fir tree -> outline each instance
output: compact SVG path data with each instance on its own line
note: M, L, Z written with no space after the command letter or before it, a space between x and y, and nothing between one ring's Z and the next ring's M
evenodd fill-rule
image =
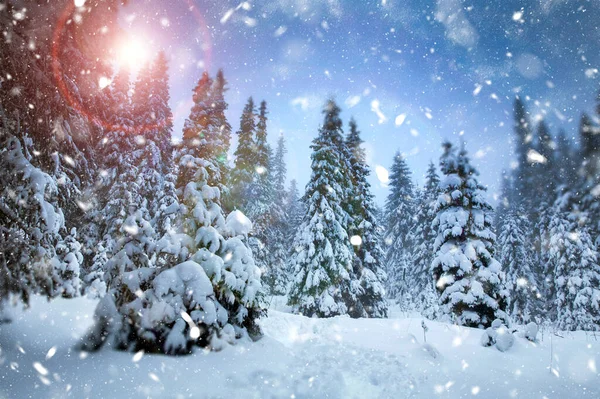
M471 165L463 147L457 155L453 145L446 141L440 163L444 176L440 183L441 194L437 204L437 214L432 224L438 233L434 246L435 256L432 265L443 313L459 325L488 328L497 317L508 322L505 311L507 303L507 294L504 284L505 276L500 264L494 257L494 246L495 236L490 230L492 222L492 208L484 199L484 187L478 183L476 176L478 172Z
M537 138L535 149L541 158L532 165L531 169L533 186L535 202L531 202L533 207L540 202L551 203L555 200L556 180L556 173L554 155L554 150L555 144L552 139L549 129L543 120L539 122L536 130ZM535 215L539 214L539 209L534 210Z
M122 267L113 288L100 304L96 313L96 324L83 347L93 350L105 342L119 349L174 354L188 354L197 346L218 349L239 339L256 338L261 334L255 320L263 314L259 306L261 288L258 268L254 264L251 252L247 245L247 235L251 228L251 222L236 210L226 220L219 205L220 190L208 184L209 170L215 170L210 161L199 157L193 137L185 137L175 159L179 172L175 189L181 205L174 228L166 233L158 242L152 243L148 238L155 235L139 210L129 218L124 228L131 236L119 247L129 250L119 252L119 261L113 263ZM147 253L155 253L165 262L154 265Z
M576 155L571 143L564 130L561 130L556 141L556 154L555 158L557 163L557 167L559 183L561 186L569 185L578 180L577 177Z
M256 128L255 117L256 112L253 100L250 96L243 110L240 121L240 128L238 132L238 145L234 154L235 158L235 166L231 173L231 197L229 200L229 209L237 208L245 211L249 194L250 186L253 182L256 171L255 170L255 132Z
M439 193L439 178L434 164L430 161L426 176L425 186L417 202L417 208L414 226L409 233L409 242L413 243L411 254L412 266L409 271L407 284L418 309L422 314L427 314L431 317L436 313L437 305L437 296L434 289L433 272L432 274L431 265L433 250L433 244L437 234L431 225L435 217L435 206Z
M412 226L415 212L415 189L411 177L411 173L401 153L396 153L390 175L390 192L385 203L386 235L385 241L388 247L385 260L387 266L388 284L387 291L389 297L402 304L406 299L407 290L406 273L411 264L411 249L412 245L409 241L409 233Z
M532 181L533 175L529 158L533 142L532 126L529 120L527 111L521 99L517 97L514 104L514 118L515 122L514 126L516 138L515 139L516 144L517 166L515 170L514 188L518 202L516 205L522 204L527 212L530 212L531 203L533 197L532 190L534 186Z
M227 89L227 82L221 69L219 69L212 86L210 96L212 109L208 137L210 138L208 147L211 148L211 153L206 155L206 159L213 159L213 162L219 171L219 179L210 183L220 188L222 196L228 196L229 192L228 184L229 180L230 169L228 161L228 153L230 148L231 136L231 127L225 115L228 105L224 96Z
M267 271L263 275L263 282L269 287L272 294L279 295L285 294L287 289L288 275L286 268L287 254L289 250L288 241L288 229L289 221L286 212L286 198L288 194L285 189L286 173L285 155L287 151L285 145L285 141L282 134L278 140L276 150L271 162L271 181L273 193L273 200L269 212L269 217L270 223L267 229L267 246L269 253L269 259Z
M339 151L343 144L342 123L339 117L340 109L333 100L329 100L323 112L325 116L324 123L312 145L312 175L306 189L305 200L307 210L294 242L294 251L290 260L290 266L294 274L288 303L303 314L309 316L328 317L353 312L361 288L353 273L352 265L353 251L346 231L349 217L340 204L347 198L347 187L349 180L346 173L339 165L344 165L344 154Z
M600 331L600 290L598 289L600 281L600 267L598 263L598 254L587 229L585 225L576 229L572 229L572 224L567 216L559 211L555 215L550 226L548 267L553 277L553 295L557 325L557 329L572 331L576 330L595 331Z
M268 229L272 222L271 217L271 209L273 201L273 193L270 175L270 167L271 149L267 142L267 113L266 102L262 101L259 108L258 121L256 128L256 134L253 138L254 145L253 154L242 152L238 153L240 157L253 157L253 164L246 163L248 167L252 166L253 170L248 170L251 180L245 189L246 195L242 200L240 208L253 222L253 228L250 234L249 243L253 253L256 264L267 275L271 265Z
M358 299L364 312L360 317L387 317L387 306L383 284L386 279L386 275L383 267L384 253L381 247L381 239L378 229L379 224L375 214L374 197L370 191L370 185L367 180L370 170L366 162L365 150L360 146L363 143L355 121L350 119L349 132L346 138L346 144L349 150L352 182L354 186L350 200L351 210L351 223L348 229L348 233L354 248L354 272L359 278L362 290Z
M57 200L58 184L52 177L33 165L25 155L20 141L10 132L9 123L0 105L2 124L0 128L0 195L0 308L11 294L16 295L23 303L28 305L31 294L40 294L50 298L60 295L68 297L77 296L79 289L79 266L82 260L74 230L69 234L65 229L65 220Z
M227 154L229 148L231 128L225 117L224 112L227 108L227 104L224 99L225 82L222 72L220 70L214 82L205 71L193 91L193 99L194 103L189 117L184 125L183 139L188 142L188 146L194 144L196 155L204 159L211 160L211 165L215 169L209 171L209 183L219 188L223 195L226 190L227 177L229 173Z
M287 216L286 231L284 236L286 239L286 246L293 249L293 244L295 235L302 223L302 220L306 212L305 206L301 199L297 186L297 182L294 178L290 183L290 186L286 197L285 212Z
M538 311L538 296L539 296L537 279L533 271L532 249L527 246L527 241L523 239L531 229L530 224L523 210L511 208L507 213L501 229L498 242L500 250L500 261L506 273L506 286L509 293L509 300L508 309L512 318L520 323L528 323Z

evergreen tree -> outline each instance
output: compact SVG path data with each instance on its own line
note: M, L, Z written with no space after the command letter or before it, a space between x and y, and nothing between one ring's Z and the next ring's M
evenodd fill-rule
M533 271L531 248L527 248L527 241L523 239L531 229L530 224L523 210L510 208L503 222L498 241L500 250L500 261L506 273L506 286L509 293L509 302L508 307L510 315L518 322L525 324L532 320L538 309L538 283Z
M247 245L247 235L251 228L251 222L239 212L233 212L226 220L219 205L220 189L208 185L209 171L216 170L211 161L198 157L198 149L193 136L186 136L176 157L179 172L176 189L181 205L173 228L154 244L148 239L155 235L139 210L124 225L130 236L120 247L128 251L119 251L119 261L114 264L121 267L112 289L103 299L96 312L96 324L84 346L88 349L96 349L105 341L118 349L175 354L190 353L195 346L218 349L239 339L259 337L260 333L256 320L263 313L259 306L260 296L260 273L253 260L251 252ZM164 262L156 264L146 254L154 252Z
M88 236L85 246L85 253L93 258L86 269L83 276L85 284L84 291L93 297L105 295L108 281L105 281L105 265L109 258L115 253L116 243L120 238L122 227L131 210L135 204L134 200L141 201L138 187L136 183L137 167L132 161L133 152L137 148L133 138L134 126L131 103L128 96L129 86L129 72L126 68L122 68L114 79L110 88L110 102L112 110L109 122L110 127L96 150L99 155L103 171L93 191L96 204L89 214Z
M306 213L306 209L305 205L302 201L297 186L297 180L291 180L286 199L285 212L287 216L287 223L285 235L286 243L287 248L291 248L293 251L293 244L295 235L302 223L302 219Z
M517 97L514 104L514 115L515 123L514 127L516 136L515 140L516 144L517 167L515 170L514 189L516 193L515 197L518 202L516 205L522 204L525 208L526 212L530 212L533 198L532 190L534 186L532 183L533 174L529 158L533 142L532 126L529 120L527 111L521 99Z
M250 97L247 102L243 110L240 121L240 128L238 132L238 145L234 154L235 158L235 166L231 173L231 197L228 205L230 210L236 208L245 211L247 204L247 200L250 194L250 186L254 180L256 163L255 150L256 146L255 141L255 133L256 129L255 116L256 111L252 97Z
M359 317L387 317L387 306L383 284L386 279L386 275L383 267L384 253L381 247L381 238L378 229L379 224L375 214L374 197L371 192L367 179L370 174L370 170L366 162L365 150L360 146L363 143L355 121L350 119L349 132L346 138L346 144L349 150L353 189L350 203L352 212L350 216L351 220L348 231L354 249L354 274L359 277L362 291L358 299L365 313Z
M433 281L433 274L431 268L433 249L433 244L437 234L431 225L435 217L435 206L439 193L439 178L434 164L430 161L426 176L425 186L417 202L417 208L414 226L409 233L409 242L414 243L411 252L412 267L409 269L407 285L418 309L423 314L427 313L432 317L437 307L437 298L435 293Z
M413 219L415 212L415 189L411 177L411 173L402 155L398 152L395 156L390 175L390 193L387 198L385 206L386 232L385 241L388 247L385 260L387 268L388 282L387 292L389 297L402 304L406 299L407 289L406 274L411 264L411 251L412 245L409 241L409 233L413 224Z
M435 257L432 263L432 267L440 297L442 312L458 324L473 327L489 327L494 319L503 319L508 322L505 311L507 303L507 292L504 286L505 275L500 264L494 257L494 247L495 235L491 232L492 218L492 208L484 199L484 188L476 179L478 172L471 165L464 148L457 154L451 143L445 142L440 164L444 177L440 183L441 194L437 204L437 214L431 226L439 232L434 244Z
M221 190L223 195L226 190L226 184L229 171L227 160L227 153L229 148L231 128L225 117L224 112L227 108L227 104L224 99L225 81L221 70L214 82L205 71L193 91L193 104L189 118L185 121L183 135L185 140L197 147L195 153L200 157L211 161L211 165L215 169L209 171L209 183Z
M267 142L267 115L266 102L262 101L259 108L258 121L256 128L256 134L253 138L254 145L253 154L239 153L241 157L251 155L254 160L252 165L253 169L249 171L251 179L245 190L246 195L240 208L253 222L253 228L250 233L249 244L254 256L255 263L266 275L272 266L270 257L269 228L272 223L271 216L271 210L273 202L273 193L270 168L271 149Z
M564 186L569 185L578 180L576 160L576 155L571 143L564 130L561 130L556 141L556 153L555 157L557 165L556 165L558 176L558 184Z
M219 179L212 183L221 190L221 196L227 196L229 190L228 186L230 170L228 159L228 153L230 148L231 136L231 126L227 120L225 115L228 105L224 96L227 89L227 82L221 69L219 69L212 86L210 96L212 109L208 134L208 148L211 148L211 152L205 156L207 160L212 158L219 171Z
M294 241L294 251L290 260L290 266L294 274L288 303L301 313L308 316L329 317L353 312L361 289L359 282L355 278L352 267L353 251L346 231L349 217L340 204L347 198L349 179L343 167L345 154L340 151L343 145L342 123L339 117L340 109L333 100L329 100L324 109L324 122L312 145L312 175L306 189L305 200L307 211Z
M76 240L75 231L70 234L65 231L64 217L57 200L58 184L52 177L33 165L25 155L20 141L11 133L10 124L0 105L0 114L3 120L0 129L0 300L0 307L8 300L10 295L15 295L27 306L31 294L40 294L50 298L60 295L67 297L76 296L79 290L79 266L81 262L80 246ZM20 128L17 124L17 134Z
M273 199L269 212L269 218L270 222L267 228L267 248L269 253L268 266L266 272L262 277L263 281L270 290L272 294L278 295L282 295L286 293L288 278L288 274L286 268L287 254L289 250L287 234L288 234L288 219L286 213L286 201L287 193L285 189L286 173L286 167L284 158L287 151L285 147L285 141L282 134L278 140L275 153L270 163L271 167L271 182L273 193L272 195Z
M569 218L563 212L557 212L550 226L549 259L549 268L552 272L554 289L553 294L556 320L558 329L572 331L576 330L595 331L600 331L600 268L598 264L598 255L587 228L585 225L573 230Z
M556 184L556 177L557 171L555 167L554 152L555 143L553 141L549 129L543 120L537 125L537 140L535 149L541 157L539 161L533 164L531 168L534 194L535 204L542 202L547 203L551 203L555 200ZM539 209L535 209L535 214L539 214ZM531 205L535 208L533 201Z

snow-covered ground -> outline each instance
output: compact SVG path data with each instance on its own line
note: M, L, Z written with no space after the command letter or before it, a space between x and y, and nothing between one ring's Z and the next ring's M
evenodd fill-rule
M91 324L95 302L84 298L47 302L40 298L33 298L30 310L13 312L13 323L0 325L0 398L330 398L455 398L462 397L493 398L600 398L600 338L580 332L552 338L553 369L550 369L551 341L547 333L537 345L518 337L513 348L504 353L480 346L482 331L428 322L427 346L423 346L423 332L419 318L394 318L382 320L339 317L330 319L310 319L273 310L261 323L266 337L257 342L229 347L219 352L198 352L191 356L175 357L126 353L105 349L97 353L80 353L73 347ZM274 301L271 305L281 309L281 301Z

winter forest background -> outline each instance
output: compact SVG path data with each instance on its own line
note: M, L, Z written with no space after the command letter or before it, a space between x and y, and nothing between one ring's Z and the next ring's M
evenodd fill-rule
M48 309L94 303L93 319L68 350L74 353L132 351L137 364L144 353L175 355L226 353L229 347L252 348L285 328L286 339L320 319L340 320L342 325L350 319L415 319L428 358L441 360L439 350L426 332L481 330L477 345L509 353L516 339L546 348L545 337L577 337L593 351L600 328L600 99L594 66L579 68L575 86L588 97L575 96L569 109L538 96L539 86L517 83L509 91L495 86L497 80L542 79L543 91L570 84L568 73L553 81L551 66L525 51L521 56L500 45L502 57L517 57L513 71L495 70L494 82L480 65L477 82L455 96L468 97L480 119L477 124L466 116L468 109L450 111L459 122L427 125L439 117L433 108L414 104L392 117L377 84L370 80L360 95L337 89L311 97L299 94L306 88L288 82L290 71L277 75L242 61L221 67L212 61L228 51L217 46L239 28L241 54L260 37L260 26L270 20L269 41L293 35L294 25L278 24L287 12L317 32L310 39L331 45L325 38L343 19L346 2L284 2L276 8L245 2L229 5L182 3L197 25L192 31L203 55L188 67L170 43L129 41L143 12L133 0L0 1L0 277L0 333L17 341L17 349L0 344L0 364L18 371L10 351L21 351L17 314L41 297L49 300ZM486 40L472 8L458 0L447 0L422 8L422 17L442 30L442 39L461 49L458 57L480 57L476 45ZM547 0L495 11L506 17L505 38L523 40L538 26L535 38L549 34L538 13L563 12L564 2ZM411 53L394 68L387 54L379 55L379 45L353 50L361 74L369 70L370 58L380 59L401 83L403 72L417 62L448 53L448 47L398 45L395 54ZM454 60L445 73L437 58L430 85L448 81L440 91L450 103L468 61ZM372 7L366 21L385 11L406 34L412 19L394 5L382 0L356 7ZM417 379L397 388L391 381L375 384L371 375L369 384L385 387L376 396L369 390L364 397L405 397L424 381ZM186 17L170 19L157 12L161 28L182 31ZM306 391L287 381L293 395L316 398L329 387ZM509 123L486 120L487 107L503 109ZM326 79L355 68L342 63L324 68ZM54 383L43 364L32 363L43 386ZM573 44L569 57L587 62L586 46ZM598 15L599 9L587 1L569 11ZM182 96L180 74L187 76L186 101L174 103L172 95ZM595 351L583 362L597 379ZM560 361L551 353L549 370L558 377ZM512 153L496 163L484 160L505 150ZM376 333L393 325L363 324ZM15 390L7 367L1 380ZM384 159L372 155L379 149L395 153ZM452 397L451 384L433 388ZM297 38L283 54L293 59ZM255 85L261 70L271 83ZM493 148L492 140L501 135L505 147ZM407 83L422 78L404 72ZM288 394L257 391L260 397ZM343 358L323 352L332 363ZM296 50L310 59L312 50ZM394 41L395 27L384 40ZM386 137L372 132L389 128ZM299 122L297 111L309 115ZM468 386L474 396L482 389ZM308 334L321 335L316 326Z

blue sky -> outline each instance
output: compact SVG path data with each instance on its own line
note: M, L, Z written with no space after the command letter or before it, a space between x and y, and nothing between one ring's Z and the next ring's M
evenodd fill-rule
M512 103L515 95L527 96L527 103L533 120L546 119L554 134L562 127L571 135L576 135L576 127L582 109L592 111L598 87L598 70L600 66L600 2L556 0L503 1L421 0L292 0L258 1L131 0L122 12L121 25L153 52L164 48L171 62L171 103L175 117L175 135L181 135L181 128L191 106L191 91L205 67L212 73L222 67L230 87L226 97L230 105L228 116L234 131L238 129L241 109L248 96L268 102L270 142L274 143L280 133L285 135L288 146L288 177L297 179L303 187L310 177L310 143L317 133L322 118L320 110L327 96L335 96L343 110L342 117L345 123L354 116L363 135L370 165L388 168L397 149L405 154L417 182L421 184L429 160L438 161L442 139L465 140L474 164L479 168L481 183L488 185L491 201L498 188L501 169L510 167L512 159ZM374 173L371 180L378 202L382 204L388 191Z

